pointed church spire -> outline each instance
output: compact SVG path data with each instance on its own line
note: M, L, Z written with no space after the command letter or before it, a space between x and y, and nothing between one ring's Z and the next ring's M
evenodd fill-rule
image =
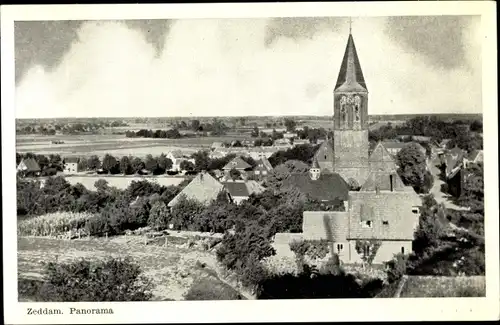
M350 18L350 27L348 39L346 48L345 52L340 69L337 82L334 91L343 91L347 92L352 91L367 91L367 87L364 78L359 60L356 50L353 38L351 32L351 26L352 22Z

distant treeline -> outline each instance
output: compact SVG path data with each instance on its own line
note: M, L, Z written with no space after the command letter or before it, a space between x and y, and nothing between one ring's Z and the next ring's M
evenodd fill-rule
M402 125L393 126L389 124L378 129L370 131L369 136L371 141L380 141L388 139L394 139L400 136L410 135L417 136L426 136L430 137L432 141L440 142L444 139L452 139L447 145L451 148L456 146L468 151L483 149L483 139L481 135L483 128L482 120L470 119L447 121L436 116L420 116L411 119Z
M94 133L102 129L112 127L119 127L128 126L128 124L117 120L118 121L106 122L101 121L93 122L88 122L66 123L58 122L60 123L43 123L31 122L27 125L19 125L16 129L16 134L30 134L51 135L55 135L56 133L67 134L71 134Z

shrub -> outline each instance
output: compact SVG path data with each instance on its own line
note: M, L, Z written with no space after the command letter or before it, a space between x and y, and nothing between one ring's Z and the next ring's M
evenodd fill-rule
M88 220L85 224L85 230L87 234L94 236L104 236L107 234L105 233L111 234L111 229L107 220L101 216L100 215L96 215Z
M165 203L161 201L157 201L159 202L154 203L150 211L148 222L148 226L155 230L162 230L167 228L169 223L170 215L167 207Z
M140 266L128 258L123 259L119 258L109 258L104 261L93 262L83 259L79 261L67 263L58 263L50 262L45 267L45 273L47 280L41 288L39 294L42 301L65 302L110 301L148 301L152 296L150 291L152 287L148 279L141 276L141 271Z
M408 256L400 253L397 253L391 261L386 262L387 272L387 280L389 283L393 283L398 281L406 274L407 270Z
M90 220L94 217L92 214L86 213L57 212L27 219L19 221L17 229L18 229L18 236L55 236L65 234L69 231L72 232L82 230L89 219Z
M184 298L186 300L241 300L242 296L238 292L228 285L217 279L213 277L203 277L195 280L187 292L185 293Z

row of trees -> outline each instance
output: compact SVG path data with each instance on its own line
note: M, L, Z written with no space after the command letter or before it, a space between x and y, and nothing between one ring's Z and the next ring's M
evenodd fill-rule
M161 138L178 139L183 137L178 130L179 129L157 130L153 131L153 130L142 129L140 130L135 132L130 130L125 131L125 136L131 138L139 137L148 138Z
M23 125L17 128L16 131L17 134L33 134L50 135L54 135L58 132L65 134L71 134L92 133L96 132L101 129L112 127L123 127L129 125L123 121L116 120L114 121L92 121L72 123L66 123L62 122L58 123L31 123L27 125Z
M174 129L183 130L189 130L195 132L210 132L211 135L225 135L229 128L224 122L219 119L213 118L211 123L207 122L203 123L196 119L191 120L187 122L183 120L177 121L173 125Z

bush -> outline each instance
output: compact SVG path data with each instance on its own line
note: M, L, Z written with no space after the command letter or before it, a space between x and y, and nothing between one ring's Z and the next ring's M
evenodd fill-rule
M157 201L159 202L154 203L150 211L148 222L148 226L155 230L162 230L167 228L169 223L170 215L167 207L165 203L161 201Z
M241 300L242 296L238 292L228 285L217 279L213 277L203 277L195 280L189 289L184 296L184 300Z
M387 279L389 283L393 283L398 281L406 274L407 270L408 256L400 253L397 253L391 261L386 262L387 272Z
M41 301L64 302L127 301L146 301L151 299L152 295L150 291L152 287L150 282L142 276L140 266L128 258L123 259L117 258L109 258L104 261L92 262L83 259L79 261L68 263L58 263L50 262L45 267L45 273L47 280L41 288L39 294Z
M27 219L19 221L17 229L18 229L18 236L54 236L66 234L68 231L73 232L83 229L88 220L92 219L94 217L92 214L84 213L57 212Z

